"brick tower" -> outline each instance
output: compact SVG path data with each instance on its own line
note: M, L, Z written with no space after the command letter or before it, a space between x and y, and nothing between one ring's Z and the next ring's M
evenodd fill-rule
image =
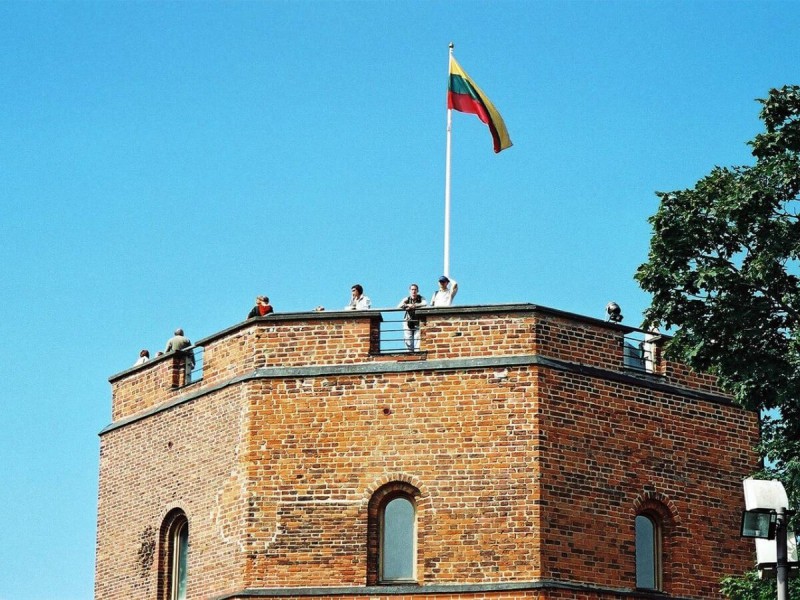
M528 304L419 309L421 344L419 352L386 351L388 311L277 314L245 321L198 342L195 372L187 375L185 355L169 354L112 376L112 422L101 433L101 448L95 600L242 600L258 598L402 599L506 599L719 598L719 578L751 568L751 547L738 538L742 478L757 469L758 415L738 408L716 387L714 379L663 359L660 338L623 326Z

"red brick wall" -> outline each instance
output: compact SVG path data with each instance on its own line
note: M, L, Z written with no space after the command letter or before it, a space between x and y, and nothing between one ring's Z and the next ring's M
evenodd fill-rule
M421 340L421 350L425 351L429 359L483 356L518 355L529 355L535 351L535 318L533 313L512 313L502 312L474 314L470 313L462 314L433 310L417 312L422 321Z
M176 506L187 514L190 530L189 599L209 598L253 587L364 586L368 579L370 495L387 483L403 480L417 488L418 580L423 585L476 584L554 580L617 589L635 586L633 517L644 507L664 511L665 592L690 598L718 598L718 578L750 567L750 546L737 538L742 478L755 470L756 415L697 395L699 391L717 391L712 380L666 362L663 376L628 376L622 365L622 328L604 323L536 309L432 310L422 316L423 352L414 363L373 354L377 322L373 316L348 314L255 320L204 340L204 380L173 391L171 358L112 377L114 421L175 401L180 404L105 431L101 439L96 600L154 599L158 565L147 559L164 516ZM613 594L553 590L464 594L471 598L612 598ZM280 374L225 383L261 368L330 365L326 375ZM468 359L510 357L507 362L478 367ZM359 363L371 365L371 373L352 372ZM555 361L555 367L539 365L533 356Z
M540 355L579 364L615 370L621 370L623 362L623 334L619 328L598 323L578 322L561 317L542 315L537 318L535 331L536 335L535 351Z
M672 594L706 598L718 597L718 581L721 575L749 568L749 546L737 537L742 500L741 477L758 468L753 448L757 441L756 416L727 406L600 380L590 380L567 373L548 371L542 386L542 460L538 463L542 485L542 507L550 531L543 556L542 577L560 579L580 571L594 584L608 586L635 581L633 519L638 508L662 504L671 514L665 525L664 564L664 589ZM616 548L610 561L609 548Z
M240 388L230 388L221 393L206 397L159 414L156 418L136 422L104 434L101 441L97 552L95 595L97 599L155 600L158 576L158 532L166 515L175 507L186 512L189 523L191 572L190 591L192 598L209 598L210 590L231 591L241 588L243 580L243 539L246 517L246 469L240 460L247 446L246 401Z
M112 377L112 421L124 419L203 387L209 387L264 367L289 367L315 365L341 365L403 359L403 357L381 357L375 353L380 317L377 313L344 313L323 315L288 315L248 321L201 342L204 349L204 369L202 382L193 383L189 389L177 388L182 382L182 360L174 355L168 355ZM480 311L434 310L420 311L422 338L421 349L428 360L482 357L537 355L577 364L623 372L623 329L597 320L576 320L544 311L484 308ZM663 375L662 382L720 394L712 376L694 373L682 365L662 360L658 370Z
M112 377L112 421L118 421L202 388L212 386L235 377L251 373L254 369L273 366L288 366L334 364L347 364L369 359L373 333L378 326L378 317L352 313L338 313L338 318L332 319L286 317L252 320L234 327L225 334L201 343L203 348L203 379L185 388L177 388L182 382L183 359L173 353Z
M256 547L269 539L269 546L258 553L253 547L249 586L364 585L367 577L367 508L371 493L386 482L404 478L422 491L418 501L419 562L418 575L423 582L478 582L516 577L531 578L537 573L537 531L530 525L537 517L534 505L527 416L533 406L531 373L520 373L513 388L491 381L494 373L482 371L357 376L275 381L266 397L268 407L258 407L252 424L253 493L264 500L265 509L256 513L250 533Z
M176 391L179 381L182 362L175 354L157 358L125 373L112 378L112 421L116 421L142 411L157 403L161 403L177 395Z

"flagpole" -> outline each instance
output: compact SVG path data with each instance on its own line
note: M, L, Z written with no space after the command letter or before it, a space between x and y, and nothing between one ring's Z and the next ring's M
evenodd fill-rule
M451 188L451 140L452 118L452 109L448 107L447 112L446 155L445 194L444 238L444 263L443 274L449 277L449 266L450 258L449 254L450 238L450 220ZM451 41L449 45L448 76L449 78L450 60L453 54L454 45Z

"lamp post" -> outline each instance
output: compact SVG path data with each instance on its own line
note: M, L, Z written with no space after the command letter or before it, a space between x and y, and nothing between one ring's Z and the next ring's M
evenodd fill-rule
M777 481L767 481L744 479L745 497L747 508L742 514L741 537L755 538L759 569L771 569L774 565L777 582L777 600L789 600L788 589L789 572L791 567L797 567L797 542L792 538L791 550L789 547L789 535L788 522L794 511L787 508L788 500L782 484ZM775 539L774 555L768 544L758 541Z
M776 509L776 565L777 587L777 600L788 600L788 579L789 571L787 549L787 531L788 519L786 507L780 507Z
M787 532L788 518L794 511L788 511L784 506L776 509L767 509L759 508L743 511L742 518L741 537L775 540L776 546L775 550L777 587L777 600L789 600L788 587L789 565L787 547L788 536Z

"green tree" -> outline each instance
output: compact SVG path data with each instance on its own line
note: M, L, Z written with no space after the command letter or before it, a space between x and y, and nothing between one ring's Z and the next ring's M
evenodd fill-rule
M765 476L782 479L793 507L798 507L800 488L800 199L800 86L789 86L771 90L767 98L759 100L765 130L749 142L755 160L753 165L715 168L691 189L659 193L660 207L650 221L653 229L648 260L637 269L636 278L642 288L652 294L651 306L645 311L645 326L660 325L677 328L666 353L698 369L713 373L740 404L763 415L761 452L766 461ZM729 598L747 598L736 591L736 581L727 581ZM754 587L751 598L760 598ZM755 580L739 580L743 586Z
M731 600L774 600L776 597L776 582L775 577L760 579L756 571L752 571L740 577L727 577L723 579L721 589L722 593ZM800 588L798 585L798 580L794 579L789 581L789 595L791 599L800 598Z

